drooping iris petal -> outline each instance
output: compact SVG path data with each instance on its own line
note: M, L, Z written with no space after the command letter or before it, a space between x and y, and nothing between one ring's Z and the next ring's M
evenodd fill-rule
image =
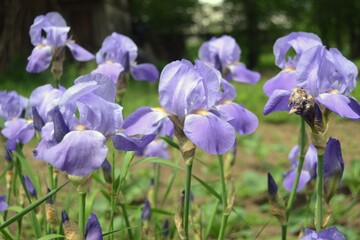
M255 114L254 114L240 105L232 102L226 102L225 104L221 104L216 106L216 108L221 114L222 115L226 116L226 121L230 123L239 134L249 134L253 133L256 129L258 125L258 119Z
M101 240L103 239L102 235L102 231L101 226L95 214L91 213L91 214L88 219L87 222L85 229L85 240Z
M303 170L310 172L311 177L314 178L316 177L316 167L318 160L317 150L316 149L314 145L310 144L308 148L308 150L305 156L304 164L303 166Z
M292 167L296 168L298 164L298 160L300 152L300 147L297 145L293 147L290 151L288 157L290 161Z
M290 107L288 105L288 100L291 95L291 92L283 90L275 90L270 97L267 102L264 108L263 113L266 115L272 112L279 111L289 111L290 109Z
M159 77L159 73L156 67L152 64L145 63L143 64L137 64L131 65L130 70L130 72L132 76L135 80L146 80L151 82L155 82Z
M323 94L318 95L320 96L316 98L317 101L326 107L333 112L337 114L342 117L346 117L352 119L360 119L360 104L354 99L353 98L338 94L323 93Z
M52 59L52 49L50 46L40 45L34 48L31 54L28 58L28 65L27 63L26 71L33 73L38 73L43 71L49 67Z
M65 135L65 136L61 142L45 151L43 155L45 161L46 161L53 166L72 175L79 176L84 176L89 174L99 168L105 159L108 151L106 144L106 138L99 132L91 130L85 130L83 131L72 131Z
M160 108L153 108L145 106L146 107L141 107L139 108L125 119L123 126L124 130L127 135L146 134L150 134L155 133L158 128L161 121L163 119L169 115L166 112Z
M6 197L5 195L1 195L0 198L0 212L4 212L8 207L8 205L6 201Z
M242 82L246 83L253 84L257 83L260 79L260 75L258 72L252 71L246 68L245 64L241 63L235 63L237 64L232 64L228 66L229 71L230 69L231 75L231 79L237 82Z
M235 135L234 128L227 122L221 119L211 112L207 112L202 114L190 114L186 116L184 124L184 133L193 143L207 152L211 154L223 154L231 148L235 141Z
M105 75L111 79L114 83L117 83L119 78L120 73L124 71L124 67L119 63L111 62L112 63L107 63L99 64L97 68L91 72L92 74L99 73Z
M283 69L284 68L285 68L288 63L288 59L286 59L286 55L288 51L291 47L294 49L299 57L302 53L311 48L322 44L321 39L316 35L312 33L302 32L294 32L280 38L275 42L273 50L274 50L275 60L276 65Z
M130 151L136 151L141 150L156 138L156 134L143 135L129 136L123 133L119 132L111 137L114 147L119 150Z
M293 186L295 181L296 175L296 169L288 172L285 177L283 182L283 186L287 191L291 192ZM299 182L297 188L297 192L302 190L305 186L311 179L311 176L309 172L308 171L304 171L302 170L300 175Z
M274 77L265 82L263 89L265 93L269 98L273 92L278 89L281 90L291 91L297 85L296 78L295 70L284 70L280 72Z
M69 42L65 44L70 50L74 58L78 61L88 61L94 59L95 57L94 55L82 47L77 44L73 42Z

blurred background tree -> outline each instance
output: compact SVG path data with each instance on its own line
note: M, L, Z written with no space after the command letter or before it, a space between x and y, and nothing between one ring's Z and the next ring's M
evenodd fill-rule
M34 0L30 2L26 0L1 0L0 5L0 73L3 74L13 65L14 59L23 59L24 64L32 48L28 34L29 28L36 16L51 11L57 11L62 14L71 28L74 39L93 52L97 51L101 45L102 40L113 31L128 35L134 39L141 49L140 55L152 61L162 65L170 61L184 57L195 58L197 54L197 49L202 42L215 35L229 34L236 38L242 49L242 60L251 68L258 67L261 62L261 57L272 52L272 47L276 39L292 31L306 31L313 32L319 35L326 46L339 48L344 54L352 59L360 58L360 1L356 0L285 0L281 1L253 0L104 0ZM189 49L194 51L189 54Z

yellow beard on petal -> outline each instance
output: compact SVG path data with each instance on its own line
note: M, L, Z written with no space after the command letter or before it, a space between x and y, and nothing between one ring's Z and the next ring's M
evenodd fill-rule
M81 124L77 125L76 124L75 130L82 131L87 129L87 127Z
M285 68L284 67L283 71L288 72L294 71L295 69L295 67L290 66Z
M196 114L203 115L207 115L210 113L208 111L204 110L199 110L194 113Z

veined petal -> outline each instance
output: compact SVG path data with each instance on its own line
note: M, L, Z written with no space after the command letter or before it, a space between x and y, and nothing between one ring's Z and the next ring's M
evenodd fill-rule
M53 166L72 175L79 176L84 176L89 174L99 168L105 159L108 151L106 144L106 138L99 132L91 130L86 130L82 131L73 131L66 134L62 141L58 144L50 148L44 152L44 160Z
M77 44L73 42L68 42L66 45L68 46L74 58L78 61L89 61L95 58L95 56L91 53L82 47Z
M137 64L131 65L130 70L131 74L135 80L146 80L150 82L155 82L159 77L159 73L155 65L147 63L143 63L145 64Z
M293 186L295 181L296 175L296 169L287 173L287 174L284 179L283 183L283 187L288 191L291 192ZM310 173L306 171L302 170L300 176L299 181L296 192L300 191L305 187L306 183L310 181L311 179Z
M119 150L130 151L137 151L142 150L151 142L156 138L156 134L143 135L129 136L123 133L119 132L111 137L113 142L114 147Z
M271 95L266 104L264 108L263 113L266 115L272 112L279 111L289 111L290 109L290 107L288 105L288 100L291 95L291 93L290 91L282 90L275 90Z
M128 135L147 134L151 134L155 133L158 129L162 119L163 119L169 115L165 112L165 111L160 108L153 108L145 106L146 107L141 107L127 117L124 122L123 126L124 132Z
M299 157L300 151L300 147L297 145L293 147L290 151L288 157L290 161L292 167L295 168L298 166Z
M258 125L258 119L255 114L254 114L240 105L233 102L228 102L224 104L217 105L216 108L221 114L226 116L227 122L229 122L235 129L239 134L249 134L253 133L256 129Z
M95 214L91 213L91 214L88 219L87 222L85 229L85 240L101 240L103 239L102 235L102 231L101 226Z
M228 66L229 69L231 73L231 79L232 79L237 82L242 82L246 83L253 84L257 83L260 79L260 74L257 72L250 70L246 68L245 64L241 63L236 63Z
M297 85L296 78L295 70L289 70L291 71L283 70L280 72L274 77L265 82L264 86L263 84L263 89L265 93L268 97L276 90L282 90L291 91Z
M159 100L160 104L166 111L175 115L179 117L179 119L183 119L189 111L189 106L196 104L196 106L203 105L205 100L205 96L201 96L198 87L201 82L201 77L192 64L185 60L180 61L175 61L165 66L160 76L159 87ZM192 95L191 99L189 99L189 95Z
M115 63L105 63L99 64L97 68L90 73L94 74L97 73L105 75L108 77L116 84L118 81L120 73L124 71L124 67L119 63Z
M88 83L94 81L95 81L98 86L97 88L93 90L94 93L107 101L113 102L115 101L116 87L113 81L108 77L102 74L100 74L94 73L96 74L87 74L79 77L74 81L75 85L82 83Z
M84 82L80 82L74 85L65 91L60 100L58 104L61 108L63 108L68 104L73 104L80 98L85 95L94 91L95 90L101 86L99 85L98 85L96 81L92 80L93 81Z
M207 112L203 114L190 114L186 116L184 124L184 133L193 143L207 152L211 154L222 154L230 150L233 145L235 141L235 132L233 127L227 122L221 119L211 112Z
M41 72L47 69L50 65L52 58L52 48L51 46L47 46L39 45L34 48L31 54L28 58L28 63L26 68L26 72L37 73Z
M312 178L315 178L316 176L316 168L318 160L317 150L316 149L314 145L310 144L308 148L308 150L305 156L303 168L304 170L309 171L310 174Z
M316 98L317 101L326 107L333 112L337 114L342 117L346 117L352 119L360 119L360 104L353 98L338 94L323 93L323 94L318 95L320 96Z
M148 144L145 148L143 152L143 155L146 157L157 157L165 159L170 159L170 156L167 148L167 144L164 140L160 139L157 139Z

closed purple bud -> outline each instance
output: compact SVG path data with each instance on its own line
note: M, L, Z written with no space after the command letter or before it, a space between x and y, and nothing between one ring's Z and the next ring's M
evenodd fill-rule
M278 191L278 187L274 179L270 173L268 171L268 192L270 196L275 196L275 195L277 192Z
M61 142L65 135L70 131L64 120L63 116L60 111L59 107L55 107L53 115L54 129L54 136L56 140L58 143Z
M37 192L33 184L29 178L29 177L25 175L21 177L23 177L24 184L25 182L26 191L32 196L36 198L37 198Z
M54 204L53 198L51 195L46 201L46 203L50 204ZM51 192L51 191L48 187L47 189L47 193Z
M12 162L11 151L12 150L8 149L9 148L5 145L4 157L8 162Z
M62 218L62 223L64 223L69 222L69 218L68 215L64 209L61 214Z
M101 240L103 239L102 235L102 231L101 226L95 214L92 213L89 217L85 228L85 240Z
M101 168L102 168L105 180L107 183L111 183L112 181L112 168L108 160L105 158L104 162L102 163Z
M169 237L170 231L169 227L170 225L169 221L167 218L164 222L163 227L162 225L162 230L163 236L167 237L168 235Z
M144 205L142 212L141 217L143 221L150 220L151 218L151 213L150 202L147 200L145 200Z
M32 107L32 112L34 123L34 128L39 132L41 132L42 127L46 124L45 123L41 116L39 114L36 108L37 107Z

